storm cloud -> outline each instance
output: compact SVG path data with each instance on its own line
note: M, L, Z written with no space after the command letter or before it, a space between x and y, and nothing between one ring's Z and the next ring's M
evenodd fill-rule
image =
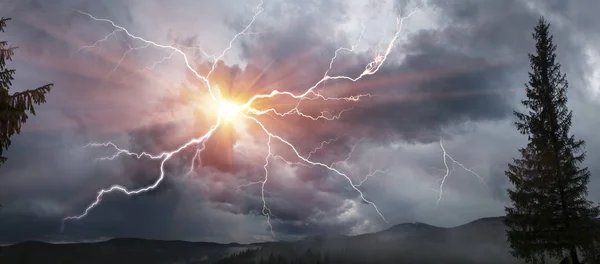
M328 75L358 76L392 38L397 20L419 6L419 10L405 21L397 42L380 71L359 81L329 80L315 89L324 95L338 97L367 93L372 95L354 104L306 99L298 108L312 115L341 113L339 120L315 121L294 115L284 118L265 115L259 118L270 130L294 144L302 155L310 155L312 160L334 165L356 184L372 174L359 188L367 199L376 203L387 224L343 177L321 167L287 164L280 159L299 161L285 144L274 142L271 156L265 199L277 240L322 233L358 234L380 230L394 224L417 221L448 227L483 217L501 215L507 202L505 190L510 186L502 171L526 140L514 130L512 112L523 95L523 83L527 82L528 53L533 51L531 28L542 14L551 21L560 60L571 84L570 105L575 112L573 133L588 142L588 162L591 172L590 199L600 201L600 189L597 179L600 142L593 133L600 126L597 73L600 50L594 45L599 39L593 1L469 1L264 1L264 11L245 35L239 36L217 66L211 81L230 97L243 101L255 94L274 91L303 92L322 78L338 48L358 44L352 52L342 50ZM250 20L256 4L242 1L201 2L184 0L168 3L161 1L108 1L68 0L48 2L31 1L1 1L0 15L13 18L2 37L20 48L11 66L17 69L16 91L52 82L56 85L48 100L26 124L7 153L8 162L0 168L0 242L11 243L32 239L52 241L85 241L119 237L249 242L271 240L259 185L242 186L263 179L268 137L254 124L228 137L219 131L201 161L193 160L197 147L187 148L165 163L165 179L156 190L137 195L110 194L82 220L62 223L62 217L81 213L101 188L117 184L136 189L153 183L159 175L160 161L122 156L114 160L93 162L95 158L112 154L112 148L85 148L86 143L111 141L120 147L152 153L173 149L208 130L215 118L206 112L207 87L185 67L181 57L157 46L126 53L144 44L116 31L97 46L82 50L114 31L109 23L93 20L74 9L113 20L135 34L160 43L184 46L194 57L191 65L200 72L207 72L214 62L193 45L210 54L219 54ZM477 176L457 168L445 183L439 207L439 180L445 172L442 144L448 155L476 172ZM257 103L256 108L273 106L285 113L298 102L280 95ZM222 160L231 158L231 169L223 169ZM198 167L189 174L191 163Z

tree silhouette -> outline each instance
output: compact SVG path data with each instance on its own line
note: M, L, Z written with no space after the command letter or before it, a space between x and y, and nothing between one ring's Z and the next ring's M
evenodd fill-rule
M256 249L254 250L248 250L239 254L233 254L226 258L217 261L216 264L291 264L320 264L343 263L353 264L372 263L359 260L345 260L341 261L335 260L330 260L330 256L329 253L322 254L319 252L315 252L309 249L302 252L298 252L289 254L276 253L275 251L262 249Z
M529 54L531 69L529 76L529 82L525 85L527 98L521 102L528 109L524 112L514 112L517 118L516 127L520 133L528 136L529 142L525 148L520 149L521 157L510 164L506 174L515 187L507 191L514 207L507 207L505 222L508 228L507 235L514 256L525 260L529 263L545 263L545 257L559 258L567 252L573 264L579 264L578 250L586 250L595 240L595 225L593 221L599 214L599 208L586 200L587 190L590 174L587 168L579 167L585 158L584 140L577 140L570 132L572 113L566 106L568 85L565 74L561 73L555 54L556 47L553 43L553 38L549 31L550 25L542 16L534 29L533 37L536 41L536 54Z
M46 102L45 95L50 91L52 84L48 84L33 90L28 90L21 92L17 92L11 95L9 92L14 78L15 70L6 68L7 61L11 61L17 47L10 46L7 41L0 41L0 166L8 159L2 156L3 151L8 149L11 143L10 139L15 133L19 134L21 130L21 125L27 121L29 114L35 115L34 105L39 105ZM2 17L0 20L0 32L4 32L7 22L11 19Z

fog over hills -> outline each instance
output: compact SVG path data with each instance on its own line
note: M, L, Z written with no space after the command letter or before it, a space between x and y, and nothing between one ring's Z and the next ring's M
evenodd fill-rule
M54 244L39 242L28 242L2 247L0 254L0 263L181 263L212 263L234 253L250 249L261 249L255 258L266 257L273 253L291 258L301 255L308 250L317 253L330 255L332 259L359 261L366 263L515 263L523 263L510 255L505 236L505 227L502 222L502 217L480 219L467 224L451 228L443 228L421 223L407 223L396 225L383 231L355 236L348 236L331 234L312 236L293 242L278 242L247 244L223 244L202 242L164 241L123 238L94 243Z

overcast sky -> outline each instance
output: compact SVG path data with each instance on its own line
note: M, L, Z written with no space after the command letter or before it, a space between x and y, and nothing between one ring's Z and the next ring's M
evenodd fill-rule
M600 202L600 142L598 138L600 103L600 19L594 11L600 9L599 1L524 0L320 1L264 0L263 11L244 35L238 36L217 66L211 82L237 101L274 90L302 92L320 81L337 49L358 44L353 52L341 51L329 74L356 77L375 56L385 50L396 32L398 19L416 10L404 23L389 56L379 71L358 81L329 81L316 88L324 95L337 97L368 93L375 96L353 103L312 100L302 101L300 109L307 114L343 114L335 121L313 121L295 114L281 119L266 115L259 117L269 130L293 144L302 156L333 166L357 184L371 172L383 169L358 187L379 209L363 201L345 178L327 169L286 163L279 159L269 159L269 177L264 194L276 240L328 232L352 235L376 231L404 222L422 222L450 228L479 218L502 215L508 202L506 190L510 185L503 172L526 139L515 130L512 109L519 108L528 72L528 53L533 51L532 28L542 14L551 22L559 60L570 83L569 105L574 112L573 134L586 141L590 171L589 200ZM10 67L17 69L14 92L51 83L55 86L36 116L29 119L6 153L9 161L0 168L0 243L11 243L32 239L60 242L85 241L122 237L228 242L249 242L273 240L263 210L260 185L240 186L263 178L268 138L251 120L235 122L235 141L225 145L227 130L217 130L205 155L205 162L188 175L196 147L184 149L165 164L165 178L155 190L132 196L111 192L84 219L62 223L63 217L82 214L100 190L118 184L135 190L153 184L160 175L160 161L121 156L112 161L93 161L115 152L112 148L84 148L90 142L114 142L118 147L152 153L171 150L205 133L216 120L205 85L187 69L182 55L135 39L104 21L95 21L78 10L113 21L136 36L158 43L184 48L192 68L204 74L214 62L195 47L200 47L208 54L221 54L233 37L251 21L259 1L136 0L128 1L58 0L4 0L0 2L0 15L14 18L0 38L20 47ZM439 203L440 180L446 172L440 138L447 154L475 173L457 167L445 181ZM261 101L256 108L278 107L283 112L290 110L290 98L282 96ZM273 138L272 151L293 163L298 161L288 147ZM233 162L232 169L222 169L223 158Z

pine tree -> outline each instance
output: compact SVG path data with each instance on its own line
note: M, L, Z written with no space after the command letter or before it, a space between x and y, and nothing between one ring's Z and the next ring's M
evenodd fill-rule
M276 259L273 253L271 252L268 258L267 263L271 264L275 264L276 263Z
M50 91L52 84L45 85L39 88L15 93L11 95L9 92L14 78L15 70L6 68L7 62L12 60L16 48L9 45L7 41L0 41L0 166L7 160L2 155L3 151L7 149L11 145L10 137L15 134L19 134L21 129L21 125L27 121L28 117L27 113L35 115L34 105L39 105L46 102L45 95ZM4 32L7 22L11 19L2 17L0 20L0 32Z
M567 252L574 264L579 264L578 251L586 251L594 243L596 228L594 221L600 213L599 208L586 199L587 190L590 174L587 168L580 167L585 158L584 141L576 139L570 132L572 113L566 106L568 85L565 74L561 73L555 54L556 47L553 43L553 38L549 31L550 25L542 16L534 29L533 37L536 41L536 54L529 54L531 69L529 76L529 82L525 85L527 98L521 102L527 109L525 113L515 111L517 129L522 134L528 136L529 142L525 148L520 149L521 157L510 164L506 173L514 188L507 191L514 207L507 207L505 222L508 228L507 235L514 256L525 260L529 263L545 263L545 257L560 258Z

